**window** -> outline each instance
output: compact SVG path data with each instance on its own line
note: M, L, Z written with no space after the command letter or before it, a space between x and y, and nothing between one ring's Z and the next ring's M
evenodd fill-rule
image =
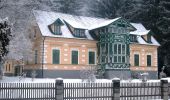
M49 28L51 32L55 35L61 35L62 34L61 31L61 25L58 25L54 23L55 24L50 25Z
M122 24L118 23L117 25L120 27L125 27L125 24Z
M57 34L55 35L60 34L61 34L61 26L57 25L54 25L54 34Z
M53 49L53 64L59 64L60 60L60 50L56 49Z
M125 53L126 50L124 49L126 49L124 44L123 46L122 44L122 54L126 54Z
M125 63L125 56L122 56L122 63Z
M134 57L134 66L139 66L139 54L135 54Z
M89 51L89 64L95 64L95 52L93 51Z
M124 44L112 44L115 46L113 47L114 53L114 63L125 63L126 61L126 45Z
M55 35L62 35L61 28L62 24L63 25L65 24L58 18L55 22L48 26L50 31Z
M121 45L121 44L118 44L118 54L121 54L121 48L122 50Z
M151 55L147 55L147 66L151 66Z
M73 50L72 53L72 64L78 64L78 51L77 50Z
M113 54L112 43L110 43L109 46L109 53L112 55Z
M114 44L114 54L117 54L117 44Z
M137 42L137 36L133 35L130 35L130 41L133 42Z
M85 35L85 30L83 29L75 29L73 35L76 37L83 38L87 37Z
M35 61L34 60L35 64L37 64L38 58L38 52L39 51L35 50L35 57L34 59Z

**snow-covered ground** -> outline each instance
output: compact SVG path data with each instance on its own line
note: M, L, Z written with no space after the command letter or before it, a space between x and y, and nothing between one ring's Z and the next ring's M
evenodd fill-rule
M2 80L0 80L0 82L7 83L19 83L17 82L24 83L53 83L56 81L54 80L60 79L62 78L55 78L57 79L53 78L34 78L34 80L31 79L33 78L26 78L28 77L24 78L17 76L19 77L8 77L4 76ZM80 83L83 81L80 79L63 79L63 82L66 83ZM95 81L98 83L103 83L104 81L104 83L108 82L112 82L112 80L104 79L100 79Z
M28 77L24 78L18 76L16 77L8 77L4 76L2 80L0 80L0 82L5 82L3 83L7 82L11 83L9 82L15 83L19 82L24 83L22 82L27 83L54 83L57 78L56 79L54 78L35 78L33 81L32 78L26 78ZM79 83L83 81L80 79L63 79L64 83ZM122 83L126 82L139 83L143 81L140 79L135 79L131 80L121 80ZM103 83L110 82L108 83L112 82L112 80L106 79L98 79L94 82L101 83L102 83L105 82ZM160 82L160 80L149 80L146 82ZM168 82L170 82L170 78L162 78L168 80ZM60 79L59 77L58 79Z

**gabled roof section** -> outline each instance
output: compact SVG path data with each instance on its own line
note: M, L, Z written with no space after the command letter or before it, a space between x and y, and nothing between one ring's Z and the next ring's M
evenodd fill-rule
M52 24L56 23L54 24L60 25L64 25L64 21L63 23L62 20L59 18Z
M160 45L152 35L151 37L151 43L147 43L142 37L143 36L137 36L137 40L139 44L151 45L160 46Z
M110 24L115 23L119 21L126 23L131 30L136 30L136 28L132 25L130 24L132 23L130 23L121 17L117 17L119 18L111 19L107 20L97 24L95 24L88 29L91 30L99 28L110 25Z
M108 25L121 18L119 17L114 19L104 21L96 24L95 23L88 29L91 30L103 27Z
M147 30L141 23L131 23L131 25L132 25L138 30L132 31L131 30L130 34L137 35L147 35L150 31L151 30Z

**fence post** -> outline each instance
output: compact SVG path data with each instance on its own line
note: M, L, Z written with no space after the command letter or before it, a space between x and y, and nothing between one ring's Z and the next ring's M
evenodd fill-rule
M161 99L166 100L168 100L169 96L168 98L168 80L162 79L161 80Z
M113 86L112 95L112 100L120 100L120 79L118 78L114 78L112 81Z
M55 100L64 100L64 84L62 79L56 79L55 84Z

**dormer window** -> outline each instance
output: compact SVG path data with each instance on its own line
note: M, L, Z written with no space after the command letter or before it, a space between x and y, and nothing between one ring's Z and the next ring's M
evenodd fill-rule
M73 35L76 37L83 38L87 37L85 35L85 30L83 29L74 29Z
M62 21L59 19L57 19L54 23L48 26L50 31L53 33L51 34L58 35L62 35L61 28L62 25L64 25Z

